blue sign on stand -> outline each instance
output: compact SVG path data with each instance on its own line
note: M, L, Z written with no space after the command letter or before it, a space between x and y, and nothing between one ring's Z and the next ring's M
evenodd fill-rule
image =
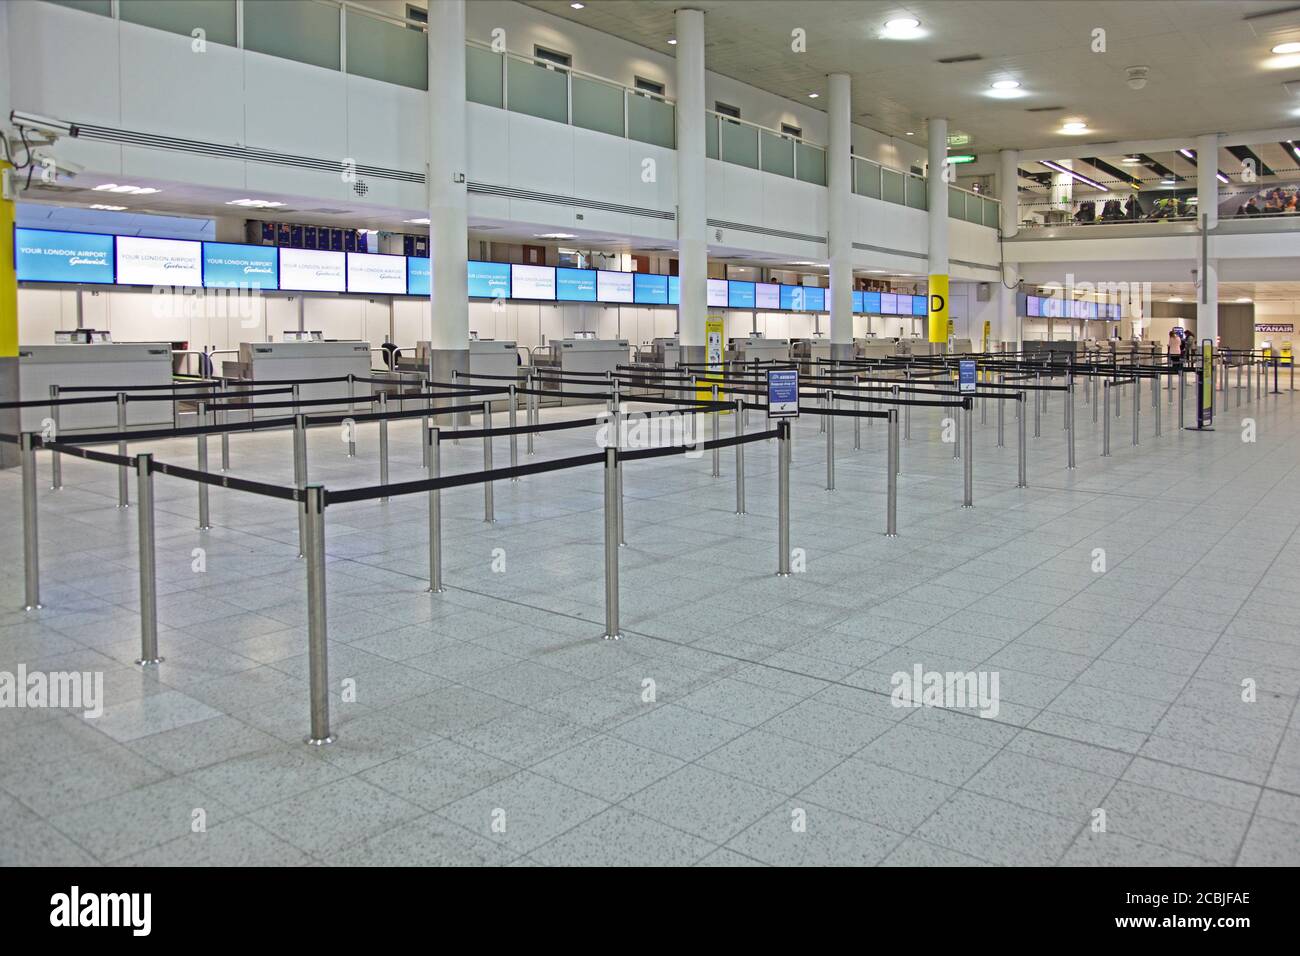
M769 369L766 373L768 404L768 418L791 418L799 416L799 398L798 369Z
M963 359L959 361L959 393L974 393L976 390L976 362L972 359Z

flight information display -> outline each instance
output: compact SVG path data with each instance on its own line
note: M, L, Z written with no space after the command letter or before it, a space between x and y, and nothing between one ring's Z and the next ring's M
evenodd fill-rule
M721 279L707 279L707 296L706 303L708 307L726 308L728 304L729 289L727 280Z
M780 285L772 283L756 283L755 290L755 307L760 310L780 310Z
M352 252L345 254L347 258L347 290L354 293L391 294L405 295L407 291L406 257L402 256Z
M288 248L280 247L279 254L280 289L292 291L346 292L346 253L339 252Z
M108 284L114 283L114 237L110 235L17 228L15 232L15 263L18 281Z

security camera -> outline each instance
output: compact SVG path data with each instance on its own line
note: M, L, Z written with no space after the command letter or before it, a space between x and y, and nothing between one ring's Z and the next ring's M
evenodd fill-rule
M1141 90L1147 85L1149 74L1149 67L1145 66L1132 66L1127 68L1127 85L1134 90Z
M10 115L10 120L15 126L20 128L39 131L56 137L62 135L77 136L77 129L74 124L43 116L13 110Z

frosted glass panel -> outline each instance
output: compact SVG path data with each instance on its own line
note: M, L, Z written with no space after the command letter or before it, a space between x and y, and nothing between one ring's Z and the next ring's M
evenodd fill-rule
M467 100L498 108L503 107L502 94L503 77L502 68L502 55L474 46L467 46L466 51L466 76Z
M762 144L761 157L762 170L793 178L794 174L794 148L795 144L793 140L762 130L761 135Z
M897 171L882 168L882 198L887 201L898 204L904 204L904 174Z
M632 139L668 148L675 148L675 107L671 104L651 97L629 94L627 98L628 122L628 136Z
M906 203L910 207L924 210L928 208L927 183L924 179L910 175L905 177Z
M881 195L881 171L879 166L866 161L855 159L855 193L872 198L879 199Z
M206 41L235 47L237 41L235 0L119 0L119 13L121 20L191 37L195 29L202 29Z
M706 116L705 120L706 126L706 158L719 159L719 117L710 114Z
M336 70L340 69L340 19L338 9L308 0L244 0L244 45L247 50Z
M1000 214L1000 204L992 199L985 198L982 200L983 206L983 225L995 228L999 226Z
M111 16L111 0L47 0L55 4L104 16Z
M951 218L965 219L965 206L966 194L960 190L949 186L948 192L949 196L949 206L948 213Z
M513 58L507 58L507 103L508 109L561 123L568 123L567 83L568 72L551 69Z
M624 133L623 104L623 88L575 75L572 79L573 87L572 99L573 125L622 137Z
M428 41L424 32L348 10L347 15L347 73L422 90L427 89L428 67L427 55Z
M758 165L758 129L722 119L721 124L721 157L724 161L757 169Z
M797 169L798 179L803 181L820 185L826 185L825 164L825 150L802 143L796 143L797 157Z

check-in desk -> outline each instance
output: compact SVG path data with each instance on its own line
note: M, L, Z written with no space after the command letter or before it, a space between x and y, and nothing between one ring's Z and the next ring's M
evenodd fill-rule
M957 355L970 354L973 350L972 340L968 338L955 338L951 340L948 349L948 354Z
M791 360L791 348L789 339L781 339L752 336L731 339L728 351L731 357L743 362L752 362L757 361L786 363Z
M867 359L877 359L892 358L899 354L897 350L897 344L891 339L861 338L854 338L855 351L858 358Z
M370 345L362 341L300 341L294 342L241 343L238 363L223 363L227 374L252 383L342 377L350 374L358 378L369 378L371 374ZM305 414L327 414L347 411L348 382L338 381L302 384L299 390L299 399L305 401L340 397L344 402L305 407ZM282 406L256 410L255 418L293 415L292 409ZM291 401L292 395L286 392L251 398L254 404ZM353 385L355 395L369 395L373 389L367 382L358 382ZM357 412L370 412L372 408L369 402L355 406Z
M829 339L810 339L804 338L791 340L789 358L798 365L804 374L812 374L816 367L818 360L830 361L831 345Z
M591 338L553 339L550 344L549 367L564 376L575 375L583 379L591 379L593 384L587 385L578 381L566 381L555 388L568 393L589 394L604 394L607 388L604 373L617 373L619 365L627 364L629 360L629 344L626 339L604 340ZM576 397L560 399L562 405L581 404L591 400ZM588 373L598 373L599 377Z
M50 398L50 386L105 386L105 392L76 392L62 397L75 398L115 394L115 387L172 384L172 350L169 342L149 343L92 343L20 346L20 400L41 400ZM114 402L62 406L57 422L62 431L112 430L117 428L117 410ZM127 406L127 424L129 428L172 425L174 421L170 392L163 392L169 401L128 401ZM24 431L42 431L42 421L50 416L49 407L29 407L21 410L21 426ZM135 395L148 396L147 391Z

